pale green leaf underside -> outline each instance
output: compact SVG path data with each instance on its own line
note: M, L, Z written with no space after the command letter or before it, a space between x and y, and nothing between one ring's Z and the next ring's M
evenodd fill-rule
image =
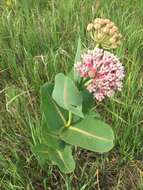
M58 106L57 106L53 100L51 94L52 96L53 86L50 84L46 83L42 86L41 91L41 108L45 118L47 125L49 129L50 130L55 133L58 133L66 122L66 121L61 111ZM54 120L53 118L54 115Z
M56 75L55 80L55 84L54 89L52 95L53 99L55 100L58 105L67 110L70 111L75 114L81 117L83 117L82 108L82 97L81 93L80 93L75 85L72 80L64 75L65 74L60 73Z

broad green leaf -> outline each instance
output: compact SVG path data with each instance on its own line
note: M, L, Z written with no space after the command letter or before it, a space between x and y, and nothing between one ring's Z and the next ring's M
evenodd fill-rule
M46 160L50 159L51 160L53 164L57 165L62 172L67 173L72 173L70 172L74 171L75 167L75 163L72 156L72 151L71 146L67 145L63 150L59 149L53 149L43 144L40 144L32 148L33 153L41 158L45 159Z
M48 152L47 148L48 146L43 144L39 144L37 145L32 147L32 152L38 156L39 156L39 155L45 159L48 159Z
M100 114L96 111L95 110L91 110L88 112L88 116L91 117L96 118L94 119L99 119L101 122L101 118L102 119ZM102 120L102 122L103 122L103 121Z
M84 117L82 111L82 97L81 93L80 93L75 85L72 80L64 75L65 74L60 73L56 75L55 80L55 84L54 89L52 95L53 99L55 100L58 105L67 110L70 111L76 115L81 116L79 117Z
M47 126L47 125L44 119L43 118L42 133L42 137L43 143L54 149L64 149L65 147L65 142L58 137L60 136L53 133L51 133L51 132Z
M80 60L81 54L81 40L79 36L78 43L76 53L74 63L75 64ZM76 82L80 82L80 78L81 79L79 75L75 69L73 67L74 73L74 81Z
M51 133L45 133L44 136L44 141L42 141L50 147L53 148L64 149L65 145L65 142L62 140L57 136Z
M44 114L46 121L47 125L49 129L50 130L55 133L58 133L62 127L63 127L66 122L66 121L63 114L61 110L56 104L52 98L51 94L52 94L53 89L53 85L47 83L43 85L41 89L41 107L42 111Z
M68 143L72 145L74 145L96 152L100 152L100 153L109 151L113 146L114 135L112 130L109 125L98 119L90 116L87 116L85 119L79 122L73 126L71 126L67 129L64 129L61 133L60 135L63 140Z
M48 154L47 146L43 144L39 144L37 145L32 147L31 149L33 153L37 156L38 163L42 166L47 162L49 163L49 159Z
M75 162L72 155L72 150L71 146L67 145L69 146L66 146L64 150L54 149L56 150L52 149L49 148L49 156L50 160L54 162L54 164L56 164L62 172L66 173L70 173L74 171L75 167Z

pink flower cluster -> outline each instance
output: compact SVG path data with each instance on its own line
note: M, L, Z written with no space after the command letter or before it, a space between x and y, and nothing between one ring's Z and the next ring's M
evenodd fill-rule
M93 93L93 95L98 101L102 101L106 96L111 97L114 93L117 90L121 91L122 87L122 81L124 77L124 68L118 58L113 54L107 51L102 50L104 49L95 48L94 50L89 50L81 56L81 60L74 65L74 67L81 77L84 78L85 83L87 90L91 93Z

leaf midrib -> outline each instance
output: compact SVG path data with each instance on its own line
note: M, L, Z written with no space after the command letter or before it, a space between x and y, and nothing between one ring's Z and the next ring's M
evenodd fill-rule
M69 168L64 160L62 153L58 150L56 149L57 152L59 156L67 170L70 170L70 168Z
M84 131L80 129L76 128L72 126L69 126L71 127L67 130L72 130L78 132L78 133L83 134L87 136L89 136L95 138L99 140L110 142L114 141L103 137L102 137L95 135L92 134L86 131Z

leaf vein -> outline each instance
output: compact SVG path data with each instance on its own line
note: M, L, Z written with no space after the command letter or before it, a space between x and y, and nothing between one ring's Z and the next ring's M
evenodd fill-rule
M72 130L85 135L88 136L101 140L106 141L111 141L112 143L112 140L102 137L95 135L92 134L86 131L84 131L82 130L71 126L68 130Z

